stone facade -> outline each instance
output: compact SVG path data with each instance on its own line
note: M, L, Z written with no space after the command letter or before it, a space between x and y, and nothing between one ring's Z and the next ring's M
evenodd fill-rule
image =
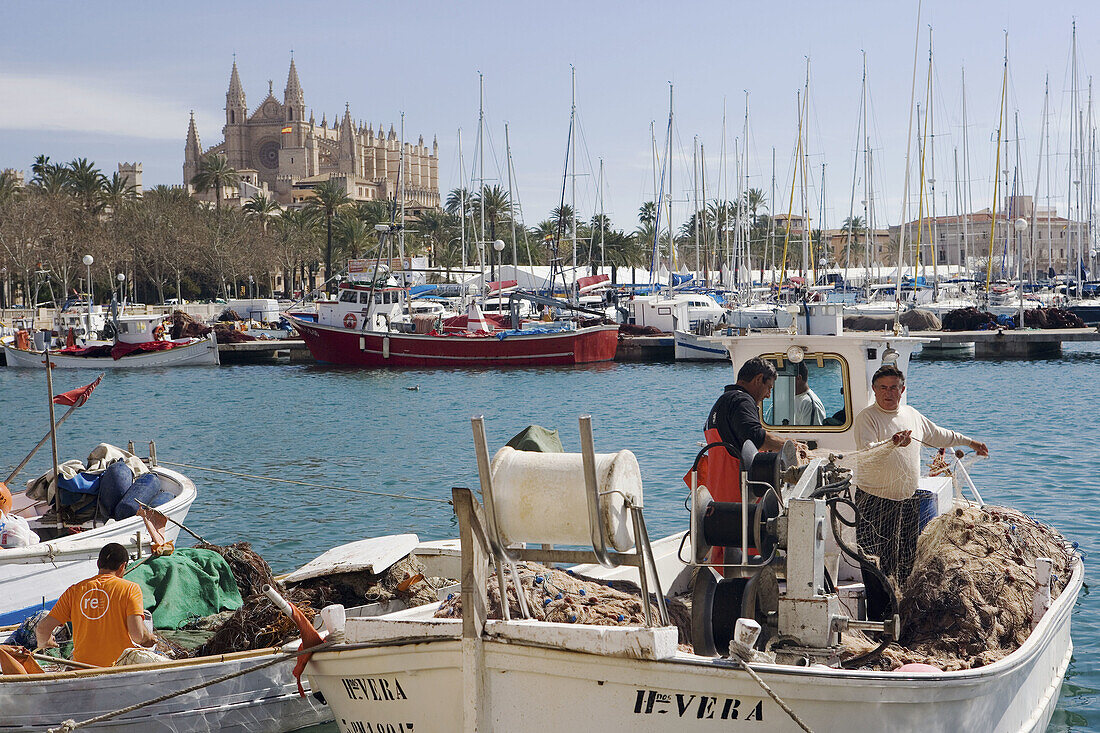
M415 208L437 208L441 205L438 184L438 144L435 140L429 150L421 136L416 144L401 143L391 123L388 133L352 120L349 104L338 124L334 119L330 127L324 116L318 125L311 110L308 115L295 63L292 59L282 100L276 98L270 81L267 95L250 113L235 61L226 96L223 142L203 149L192 113L187 135L183 169L184 183L188 187L204 155L217 152L226 156L228 164L241 174L243 186L223 192L226 198L242 203L256 193L265 193L286 207L311 199L313 185L330 179L339 181L353 200L390 200L398 198L402 152L404 159L406 205Z

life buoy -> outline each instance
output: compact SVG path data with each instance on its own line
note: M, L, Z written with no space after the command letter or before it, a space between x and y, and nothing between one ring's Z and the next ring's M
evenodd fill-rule
M352 329L357 326L357 319L355 314L349 312L344 316L343 323L346 328Z
M153 331L153 336L155 341L161 341L165 339L165 330L163 324L158 324Z

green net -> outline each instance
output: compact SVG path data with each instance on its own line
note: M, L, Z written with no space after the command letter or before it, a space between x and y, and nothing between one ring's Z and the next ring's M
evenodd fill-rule
M218 553L205 549L182 548L167 556L150 558L128 571L125 577L141 586L145 608L152 611L154 627L158 629L176 629L195 618L241 608L242 598L230 566Z

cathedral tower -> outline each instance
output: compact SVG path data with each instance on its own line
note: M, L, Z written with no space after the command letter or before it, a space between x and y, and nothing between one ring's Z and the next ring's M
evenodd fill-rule
M203 155L203 150L200 139L198 134L193 111L192 110L190 118L185 146L185 157L183 169L184 177L184 185L188 186L194 175L198 172L199 164Z

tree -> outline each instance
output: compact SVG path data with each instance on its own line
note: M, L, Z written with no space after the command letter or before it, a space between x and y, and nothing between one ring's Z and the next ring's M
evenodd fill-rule
M744 195L744 202L751 218L751 223L754 228L758 226L758 212L761 208L766 211L768 210L767 198L763 191L757 188L749 188Z
M483 207L485 220L489 227L489 242L497 240L496 230L497 224L511 216L512 208L508 192L498 185L484 187L469 205L471 215L480 217Z
M85 211L96 214L101 208L101 194L107 179L93 163L84 158L78 158L68 163L68 185L71 192L81 204Z
M325 218L326 226L325 275L327 281L326 290L331 293L332 289L331 279L333 275L332 264L333 218L341 208L352 203L351 199L344 188L335 181L331 179L315 186L313 190L314 197L307 206Z
M643 226L653 224L656 220L656 204L652 201L643 203L638 212L638 217L639 223Z
M333 227L336 241L342 254L348 257L355 257L360 255L370 242L374 230L365 223L347 208L335 216Z
M259 220L264 231L267 231L269 220L280 213L283 210L277 201L262 194L257 193L242 206L242 210L247 214L254 217Z
M313 270L318 259L319 219L316 211L309 209L289 209L275 221L276 247L275 252L283 270L289 277L290 283L285 285L288 296L297 289L306 290L307 269Z
M214 188L216 198L215 202L217 210L221 208L222 194L225 187L238 185L240 177L237 171L229 165L226 156L218 153L208 153L200 162L198 170L190 182L199 193L205 193Z
M136 186L129 184L127 178L115 171L110 178L103 181L99 195L100 209L109 210L112 214L116 214L125 206L137 200L138 195Z
M444 205L444 211L449 214L459 215L461 217L462 214L461 209L464 202L468 216L470 208L471 196L467 188L462 187L451 190L447 196Z

